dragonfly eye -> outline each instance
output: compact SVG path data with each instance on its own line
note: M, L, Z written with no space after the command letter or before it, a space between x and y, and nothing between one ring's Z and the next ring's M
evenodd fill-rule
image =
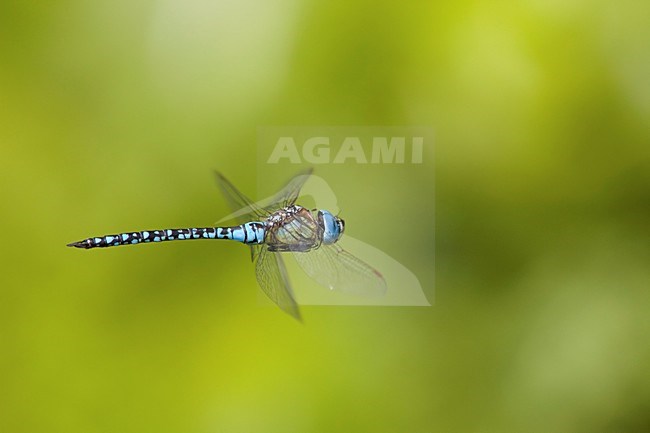
M323 231L322 238L322 242L325 244L332 244L336 242L340 237L342 233L342 224L340 219L334 216L328 211L323 210L318 211L318 222Z

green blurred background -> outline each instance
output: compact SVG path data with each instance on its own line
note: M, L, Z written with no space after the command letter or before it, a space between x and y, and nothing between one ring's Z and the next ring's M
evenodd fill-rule
M347 1L94 1L20 2L0 1L0 177L2 232L0 292L0 432L8 432L623 432L650 431L650 294L650 149L650 4L638 1L408 2ZM230 212L214 184L211 169L219 169L252 196L257 185L256 128L266 125L423 125L435 128L435 153L428 147L423 166L382 166L369 181L362 168L342 172L333 182L352 235L391 254L417 274L433 307L303 307L304 326L277 309L258 306L255 277L245 247L226 243L192 242L85 252L65 248L67 242L114 231L210 224ZM418 238L383 229L393 225L430 227Z

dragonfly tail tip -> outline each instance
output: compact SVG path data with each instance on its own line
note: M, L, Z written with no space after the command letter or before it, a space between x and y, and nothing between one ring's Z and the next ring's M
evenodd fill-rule
M79 248L88 249L89 247L88 243L84 241L75 241L77 242L72 242L67 244L66 246L71 247Z

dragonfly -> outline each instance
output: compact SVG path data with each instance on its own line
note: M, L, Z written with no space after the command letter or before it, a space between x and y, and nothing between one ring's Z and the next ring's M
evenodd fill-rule
M312 168L292 178L274 197L269 204L255 203L243 194L219 172L215 173L220 188L233 211L233 215L239 224L232 226L197 227L189 228L134 231L88 238L67 244L71 247L87 249L182 240L231 240L250 246L257 281L263 292L284 311L298 320L302 320L282 255L291 254L309 277L328 289L356 295L372 296L385 294L387 288L385 279L379 271L342 248L338 243L346 229L344 220L324 209L308 209L296 203L304 184L312 174Z

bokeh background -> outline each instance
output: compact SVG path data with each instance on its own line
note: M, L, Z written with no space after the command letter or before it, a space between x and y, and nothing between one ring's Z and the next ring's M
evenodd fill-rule
M650 430L650 294L650 150L650 2L557 0L432 2L253 0L70 1L38 2L0 1L0 216L2 223L0 290L0 432L550 432L633 432ZM383 166L369 174L364 167L340 171L333 182L352 235L385 250L417 274L433 307L304 307L304 326L275 308L260 306L247 249L230 243L191 242L89 251L66 249L66 242L115 231L209 224L230 212L214 185L211 169L220 169L252 196L258 183L256 132L263 125L417 125L435 128L435 150L428 147L423 166ZM425 227L420 236L400 235L400 227ZM275 173L280 181L294 173Z

